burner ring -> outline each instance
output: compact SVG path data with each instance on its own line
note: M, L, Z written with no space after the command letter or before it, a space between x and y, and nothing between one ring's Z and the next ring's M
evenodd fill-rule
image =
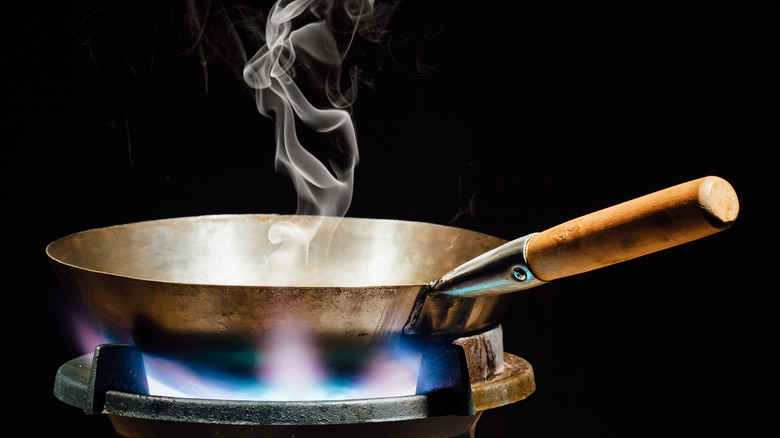
M413 419L427 417L429 413L428 397L424 395L353 400L293 401L216 400L172 397L139 394L115 390L106 390L101 412L109 415L156 420L220 424L256 424L271 425L294 424L342 424ZM86 410L90 408L88 396L92 354L88 354L67 362L59 368L55 385L55 395L66 403Z

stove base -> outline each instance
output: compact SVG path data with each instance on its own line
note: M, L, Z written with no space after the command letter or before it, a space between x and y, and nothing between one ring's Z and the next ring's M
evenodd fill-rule
M107 344L99 346L94 353L77 358L63 364L57 372L54 393L57 398L88 413L106 415L119 436L152 438L173 436L210 437L324 438L329 436L385 438L403 436L433 438L472 438L482 411L516 402L529 396L535 388L533 371L528 361L503 351L499 326L489 332L448 343L430 345L423 353L421 368L431 368L429 377L418 382L418 394L409 396L348 400L302 401L285 402L279 401L213 400L149 395L141 352L131 345Z

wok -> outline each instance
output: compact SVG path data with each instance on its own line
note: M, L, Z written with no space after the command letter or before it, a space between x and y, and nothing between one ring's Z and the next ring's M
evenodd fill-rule
M63 283L76 294L105 331L119 342L133 342L150 351L261 350L279 334L305 332L323 351L351 350L385 343L403 332L435 337L456 337L496 325L511 292L602 267L697 239L727 228L736 218L739 203L731 186L719 177L707 177L671 187L510 242L480 233L443 225L393 220L270 215L215 215L147 221L84 231L51 242L46 251ZM317 226L317 237L280 264L279 245L268 239L276 228L300 229Z

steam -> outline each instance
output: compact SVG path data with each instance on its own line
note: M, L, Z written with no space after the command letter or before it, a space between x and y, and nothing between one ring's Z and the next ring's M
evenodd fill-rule
M321 21L293 30L291 22L306 11L302 8L310 5L314 0L298 0L285 7L276 5L269 18L266 33L267 44L249 62L244 69L244 77L248 85L256 90L257 107L260 113L276 120L276 169L286 171L291 177L299 196L298 214L344 215L351 201L354 168L358 160L357 141L354 126L349 113L343 109L344 102L329 100L333 108L319 109L303 93L296 81L305 80L302 73L308 73L314 86L325 83L318 70L323 67L329 70L340 68L341 58L335 40L326 23ZM342 161L331 160L326 164L301 144L297 134L296 119L300 120L309 128L320 133L331 133L335 135Z
M308 249L316 239L328 241L333 230L312 217L344 217L351 204L356 166L359 160L357 135L351 112L360 85L365 82L358 64L370 45L382 49L389 38L386 28L399 0L279 0L270 7L259 1L237 0L186 0L172 4L145 2L137 9L124 2L98 6L81 5L84 14L76 29L76 34L97 67L117 76L111 84L127 79L128 86L111 87L106 105L97 106L95 117L113 128L124 126L130 160L143 146L143 138L131 138L134 119L129 103L138 97L132 93L161 71L177 68L190 58L196 58L202 71L206 92L214 78L211 66L221 64L253 93L259 112L275 122L276 169L290 178L297 193L296 217L274 228L268 237L283 249L274 257L311 268L323 254ZM119 114L101 114L104 107ZM327 244L314 246L327 248Z
M380 33L379 18L387 15L377 13L373 0L289 0L276 2L268 15L265 31L265 45L244 65L243 76L246 84L254 90L259 113L275 121L276 171L290 176L298 196L296 216L271 228L268 238L272 243L281 245L268 262L289 266L313 267L324 254L312 253L311 248L321 248L325 252L335 227L324 227L321 216L344 217L351 203L354 181L354 170L359 158L357 136L350 109L356 95L358 72L356 65L344 72L343 64L356 35L375 40ZM312 245L315 238L327 243ZM319 144L325 141L330 144L323 148ZM307 145L301 140L307 137Z

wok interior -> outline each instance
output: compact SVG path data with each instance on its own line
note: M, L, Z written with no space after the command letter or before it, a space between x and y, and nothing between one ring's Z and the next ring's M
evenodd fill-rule
M149 281L209 285L331 287L362 287L388 285L421 284L434 280L456 266L501 244L504 240L463 229L424 223L391 220L269 215L216 215L142 222L85 231L65 237L51 244L46 250L52 259L73 269L90 271ZM290 237L282 243L271 243L268 231L286 230ZM308 244L296 245L303 241L295 238L309 231L317 226L317 232Z

